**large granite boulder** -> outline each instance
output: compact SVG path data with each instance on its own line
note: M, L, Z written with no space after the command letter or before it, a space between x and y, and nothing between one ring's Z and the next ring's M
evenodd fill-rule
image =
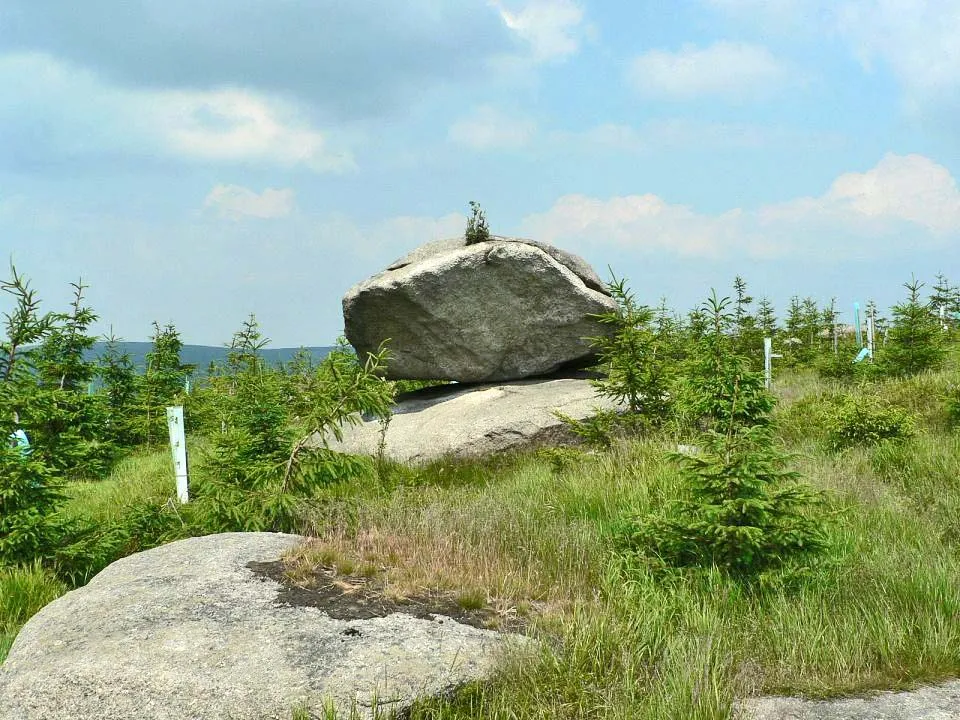
M0 671L0 720L224 720L257 720L289 718L294 707L309 707L318 718L326 701L347 718L354 706L364 718L373 717L372 700L377 697L380 709L404 710L415 697L442 693L489 674L501 649L518 637L467 625L442 616L414 617L408 614L337 619L319 608L281 601L286 589L255 567L272 563L304 539L298 536L266 533L230 533L180 541L116 561L82 588L72 591L41 610L21 631Z
M462 382L494 382L546 375L562 367L586 363L593 356L588 338L607 332L591 315L611 311L617 306L593 271L582 259L548 245L532 241L498 237L468 246L463 239L441 241L423 246L376 275L351 288L342 300L346 337L361 356L388 340L391 357L387 375L393 379L447 379Z
M383 439L385 455L397 461L420 463L442 458L475 458L528 447L572 444L578 439L554 413L558 411L580 421L592 416L596 409L619 409L612 400L598 396L588 379L570 377L519 381L507 384L461 385L453 384L419 391L398 402ZM355 426L344 427L342 442L330 441L330 448L341 452L375 455L379 452L382 425L374 419Z

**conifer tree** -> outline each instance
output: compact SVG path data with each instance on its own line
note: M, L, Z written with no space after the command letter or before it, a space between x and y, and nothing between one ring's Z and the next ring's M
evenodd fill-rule
M734 289L736 293L734 304L732 324L736 351L747 359L753 369L761 369L763 361L763 335L758 325L757 320L750 312L749 308L753 302L753 298L747 294L747 286L742 277L737 276L734 281Z
M904 302L893 306L892 311L893 318L887 341L883 349L881 367L886 373L901 376L913 375L925 370L934 369L940 366L945 355L944 335L937 317L934 313L929 302L921 300L920 291L924 284L914 278L903 285L909 294Z
M165 408L177 403L183 392L186 380L192 372L194 368L181 362L180 354L183 346L179 333L172 323L161 328L158 322L153 322L154 332L151 337L152 349L146 355L146 368L140 384L138 415L135 422L136 431L140 442L150 445L161 441L167 437Z
M758 303L757 322L758 327L762 333L763 337L777 338L778 328L774 305L765 297L760 299Z
M51 554L60 530L54 514L63 498L59 480L34 449L13 444L10 439L16 431L24 431L20 415L33 413L37 387L33 360L37 344L47 336L55 326L56 314L40 314L40 300L28 281L11 266L11 278L0 282L0 290L14 298L14 309L3 316L4 337L0 338L0 565L24 563Z
M135 367L128 353L119 351L119 339L111 333L107 338L106 347L98 359L98 374L103 384L102 391L105 397L109 416L108 425L108 435L117 446L126 447L135 443L135 435L133 425L136 409L139 381Z
M942 273L937 273L936 281L931 289L930 304L934 313L940 318L941 307L943 310L943 323L949 328L956 328L960 319L960 286L953 285Z
M700 453L673 455L689 488L690 497L650 517L635 517L621 529L618 539L621 549L629 556L640 556L658 563L679 566L717 566L735 575L749 579L758 573L800 560L824 547L825 538L818 519L807 511L822 500L819 494L798 482L799 474L788 468L788 458L777 450L771 429L773 399L765 389L762 374L750 371L747 362L735 352L726 329L736 320L727 298L720 300L714 294L703 307L709 328L692 362L688 388L689 400L707 421L707 429L699 438Z

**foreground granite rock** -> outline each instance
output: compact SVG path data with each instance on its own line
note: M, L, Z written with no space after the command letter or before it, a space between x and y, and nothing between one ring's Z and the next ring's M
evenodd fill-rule
M614 402L598 396L586 377L568 377L519 381L511 383L463 386L449 385L424 390L398 402L385 436L385 455L395 460L420 463L445 457L462 458L486 456L523 447L572 444L577 438L554 414L555 409L580 421L592 415L596 408L616 409ZM330 448L342 452L373 455L377 453L381 437L381 425L376 421L368 421L356 426L344 428L343 442L332 442Z
M301 703L319 713L326 697L348 718L351 705L359 708L361 717L372 717L371 700L377 696L381 708L404 709L416 696L440 694L490 673L500 650L514 638L441 618L419 619L401 613L360 620L335 620L318 609L277 603L279 584L248 569L246 564L271 562L303 540L298 536L263 533L232 533L185 540L116 561L83 587L48 605L23 628L0 671L0 720L224 720L259 720L290 717L291 708Z
M743 701L738 709L741 720L960 720L960 680L954 680L940 685L924 687L911 691L875 693L861 698L844 698L832 700L808 700L786 697L761 697Z
M387 372L392 379L444 379L462 382L494 382L549 374L564 366L583 364L593 356L588 338L607 332L591 315L615 310L616 305L593 270L580 258L542 243L508 238L499 238L468 246L461 240L448 240L423 246L378 274L351 288L342 300L346 337L361 355L375 351L383 340L389 340L391 359Z

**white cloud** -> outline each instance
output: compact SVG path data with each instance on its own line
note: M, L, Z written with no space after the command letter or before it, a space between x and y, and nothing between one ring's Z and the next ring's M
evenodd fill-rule
M342 172L354 169L354 162L348 152L331 149L328 134L313 127L296 107L279 99L239 89L200 91L134 90L106 84L92 73L41 54L0 55L0 85L4 90L4 103L0 104L0 133L9 137L21 134L32 144L20 143L19 153L45 153L57 159L96 156L157 157L216 163L239 162L286 167L302 166L317 172Z
M718 258L742 253L753 258L814 256L847 257L960 243L960 189L946 168L921 155L888 155L867 172L840 175L823 196L798 199L749 211L733 209L718 215L701 214L688 207L669 203L654 194L615 197L605 200L578 195L563 196L546 212L527 216L520 225L524 234L561 245L580 248L626 246L641 253L654 251L685 256Z
M497 8L505 25L530 46L534 58L539 61L561 58L577 53L580 45L581 34L585 31L583 24L584 12L580 6L571 0L529 0L521 9L514 11L509 9L499 0L490 0L490 4Z
M477 150L514 149L526 145L536 131L536 124L528 118L512 116L490 106L480 106L469 116L462 118L451 125L448 134L450 140Z
M869 70L876 59L886 63L909 92L912 100L923 102L933 100L946 91L954 94L960 87L960 0L858 0L841 3L837 16L838 29L851 43L858 58Z
M785 80L788 74L783 65L764 47L743 43L719 42L702 49L687 43L677 52L653 50L634 58L628 69L628 78L637 91L645 95L680 100L686 100L706 96L719 96L731 99L770 90Z
M720 251L730 218L723 216L715 218L699 215L688 207L670 204L653 194L613 197L606 201L581 195L568 195L560 198L548 212L526 216L521 225L523 234L549 243L599 245L610 244L631 246L639 250L662 250L686 256L716 256Z
M888 67L901 84L912 106L927 106L958 99L960 86L960 0L702 0L708 5L747 22L758 24L767 32L772 28L795 37L800 30L840 38L868 72L883 66Z
M307 123L294 108L278 100L264 97L242 90L219 90L206 92L156 92L139 98L139 104L144 107L151 127L174 154L203 160L261 162L291 167L301 165L318 172L339 172L354 169L354 163L348 154L328 152L326 137Z
M259 194L242 186L220 184L214 187L204 200L204 208L216 211L220 216L235 220L245 217L252 217L265 219L286 217L294 210L295 192L291 189L278 189L268 188Z
M759 216L766 220L784 220L795 222L811 217L828 217L845 224L889 228L892 222L908 223L922 228L937 236L960 233L960 191L955 180L946 168L921 155L901 155L888 154L873 168L863 173L849 172L838 177L824 195L817 198L803 198L762 210Z

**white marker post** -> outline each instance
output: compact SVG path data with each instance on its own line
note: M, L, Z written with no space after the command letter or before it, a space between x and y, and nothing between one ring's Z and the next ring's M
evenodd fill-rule
M875 319L873 313L867 317L867 346L869 350L869 357L872 363L874 356L874 339Z
M772 338L768 337L764 337L764 366L765 386L767 390L770 390L772 383L772 358L781 358L782 354L776 354L772 352Z
M177 495L181 503L187 503L189 499L189 492L188 469L182 406L166 407L169 436L176 477Z

